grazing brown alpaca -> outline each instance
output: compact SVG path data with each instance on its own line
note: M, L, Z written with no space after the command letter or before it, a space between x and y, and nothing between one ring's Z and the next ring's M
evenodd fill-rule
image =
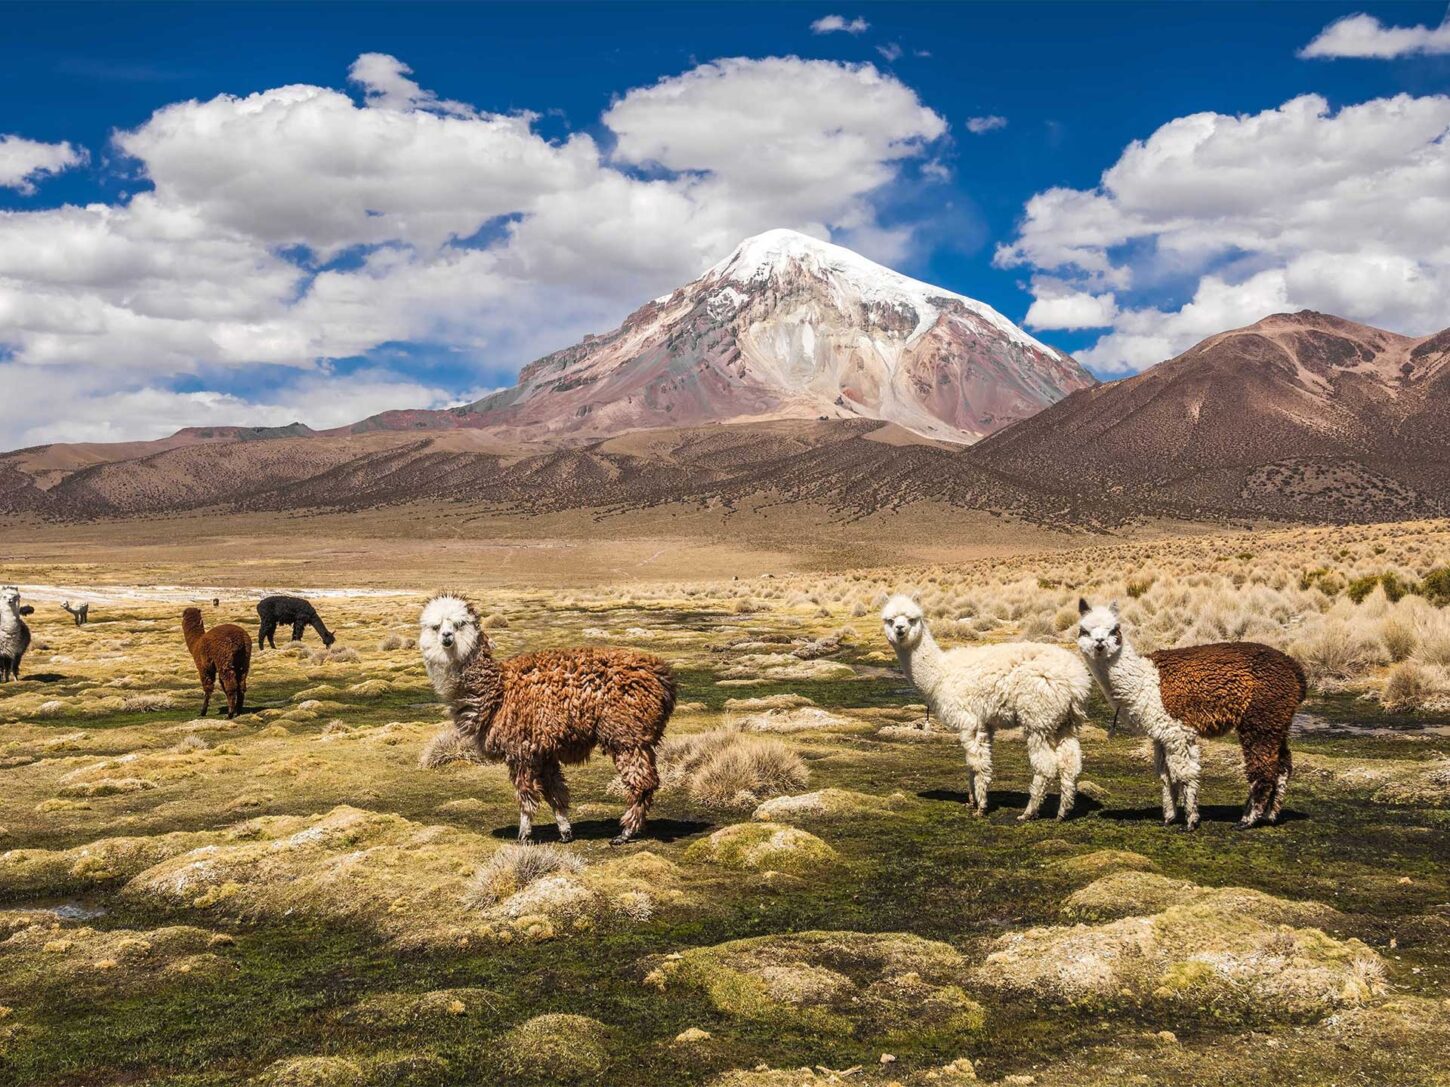
M250 634L234 624L224 624L207 631L199 608L191 607L183 611L182 628L187 646L194 659L204 692L204 701L199 715L206 716L215 684L220 681L227 703L229 720L243 711L250 662L251 644Z
M485 757L504 760L510 771L520 803L519 841L529 841L533 816L541 797L552 805L562 841L573 840L568 816L569 794L560 765L584 762L596 746L613 759L630 802L614 845L626 842L640 832L659 782L654 755L676 701L676 683L669 665L658 657L629 650L587 648L543 651L496 662L472 606L457 596L441 595L430 600L422 614L419 645L436 692L449 708L457 731L472 740Z

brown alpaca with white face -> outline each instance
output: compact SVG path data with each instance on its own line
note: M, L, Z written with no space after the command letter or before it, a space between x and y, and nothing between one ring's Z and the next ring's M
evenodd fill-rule
M228 719L233 718L243 710L250 663L251 639L248 633L235 624L224 624L209 630L205 629L200 608L186 608L182 617L183 636L194 661L205 693L200 715L206 716L215 685L219 680L227 701Z
M1272 647L1248 642L1210 644L1138 654L1123 635L1116 602L1095 608L1080 599L1079 648L1108 701L1151 738L1160 781L1165 825L1174 823L1181 802L1189 831L1199 826L1198 797L1200 773L1199 739L1238 733L1250 790L1239 828L1244 830L1262 820L1272 824L1278 820L1293 767L1287 736L1292 720L1308 689L1304 671L1297 661Z
M616 846L634 837L641 831L659 781L654 754L676 702L676 683L670 666L658 657L629 650L584 648L544 651L496 661L472 605L459 597L444 594L432 598L422 612L419 647L437 694L448 705L455 727L488 758L504 760L511 774L520 804L519 841L530 840L533 816L541 797L551 804L562 841L573 840L568 814L569 794L560 765L584 762L596 747L613 759L629 800Z

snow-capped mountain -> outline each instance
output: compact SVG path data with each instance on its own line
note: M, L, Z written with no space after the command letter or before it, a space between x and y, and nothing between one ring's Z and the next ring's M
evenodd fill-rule
M771 418L863 418L893 422L926 437L968 444L1095 382L1072 358L1033 339L988 305L896 273L842 247L783 229L750 238L695 281L638 309L618 328L525 366L515 387L426 421L410 413L387 413L353 429L445 426L501 428L520 436L603 435L631 429Z

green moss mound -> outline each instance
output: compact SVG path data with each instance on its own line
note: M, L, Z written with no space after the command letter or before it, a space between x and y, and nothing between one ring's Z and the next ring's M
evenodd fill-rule
M556 1013L537 1016L507 1032L500 1041L499 1065L506 1074L533 1082L574 1082L599 1076L608 1067L609 1055L607 1047L608 1029L603 1023L586 1016Z
M719 1011L737 1018L881 1040L925 1032L972 1033L982 1029L985 1012L964 990L969 967L962 955L949 945L908 934L816 931L727 942L718 946L693 949L660 962L647 979L667 992L675 986L704 992Z
M710 863L734 869L773 870L796 874L813 872L839 864L839 857L835 850L818 837L801 829L771 822L737 824L723 828L691 846L684 854L688 860Z
M362 1068L353 1061L336 1057L314 1056L288 1059L276 1062L251 1081L254 1087L365 1087L366 1081Z
M1321 1015L1337 1007L1359 1005L1385 993L1384 965L1376 953L1358 940L1339 941L1317 928L1291 928L1212 901L1175 906L1149 916L1133 916L1101 924L1035 928L999 937L977 975L979 983L1006 992L1072 1002L1119 1002L1234 1011L1250 1018L1305 1018Z

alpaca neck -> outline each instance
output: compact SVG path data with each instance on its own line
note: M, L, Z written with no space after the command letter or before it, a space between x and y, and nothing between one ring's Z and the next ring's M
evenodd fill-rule
M906 678L931 702L944 670L944 654L928 629L924 629L914 649L897 648L898 659Z
M1143 725L1151 718L1159 697L1158 679L1155 666L1146 658L1141 655L1124 639L1118 652L1109 658L1090 658L1087 663L1099 685L1115 710L1124 709L1135 723Z
M493 719L503 702L503 679L502 670L492 655L486 640L481 638L479 644L468 657L460 658L427 659L427 667L436 691L448 707L456 728L461 732L481 742L490 729Z
M182 626L184 638L188 649L195 658L198 645L205 632L204 624L199 615L184 616Z
M22 622L17 612L8 607L0 607L0 631L8 633L17 630L20 626Z

